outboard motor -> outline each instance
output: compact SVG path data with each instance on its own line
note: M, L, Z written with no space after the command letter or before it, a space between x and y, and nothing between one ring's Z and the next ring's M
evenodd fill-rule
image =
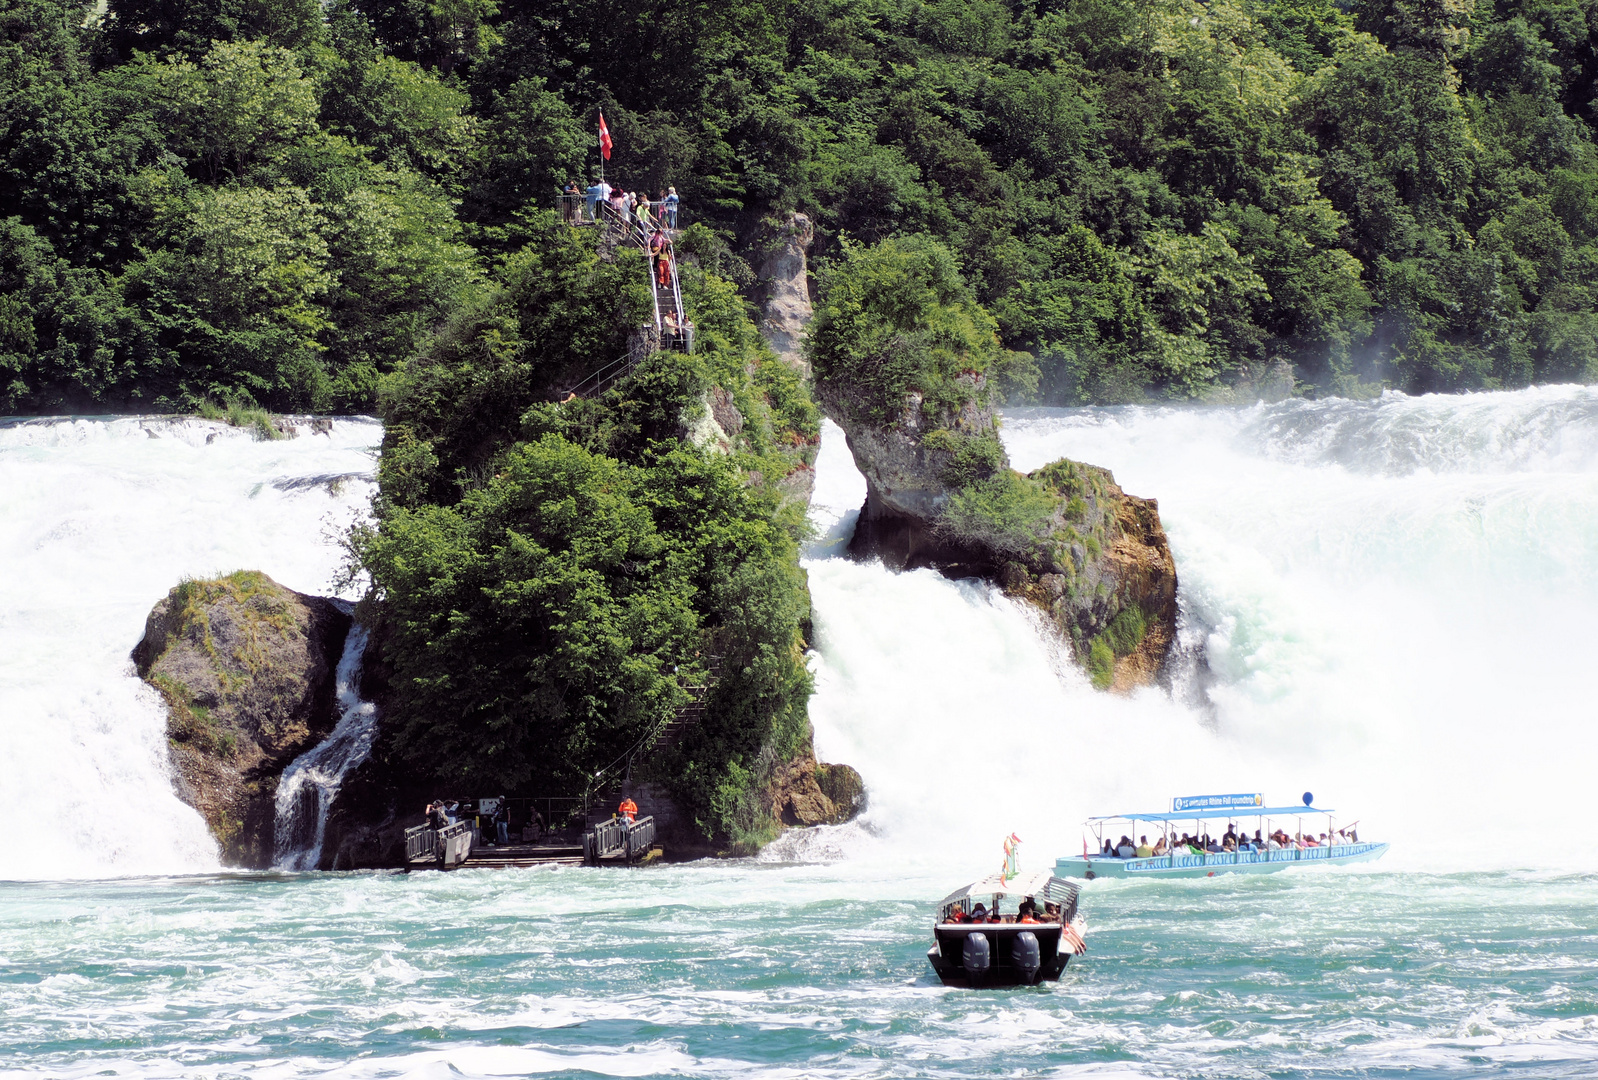
M979 931L966 935L962 948L962 960L965 970L973 976L986 975L990 966L990 950L987 936Z
M1041 966L1041 956L1039 942L1033 932L1021 932L1014 937L1011 947L1011 956L1012 964L1029 984L1035 981Z

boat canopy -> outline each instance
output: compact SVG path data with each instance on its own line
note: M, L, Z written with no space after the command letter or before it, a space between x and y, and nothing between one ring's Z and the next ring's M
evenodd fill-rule
M1043 897L1050 901L1066 905L1075 898L1077 890L1076 886L1047 872L1037 872L1030 874L1018 874L1007 879L1001 874L994 874L965 886L946 897L940 903L940 908L945 908L970 896L1010 895Z
M1198 810L1185 810L1173 812L1127 813L1088 818L1089 823L1116 820L1145 821L1186 821L1206 819L1257 817L1280 817L1310 814L1331 814L1337 811L1300 804L1295 806L1279 807L1220 807Z

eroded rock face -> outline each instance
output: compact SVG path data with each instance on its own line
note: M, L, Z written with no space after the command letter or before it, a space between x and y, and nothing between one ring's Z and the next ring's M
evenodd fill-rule
M1176 570L1154 500L1127 495L1106 469L1063 460L1029 474L1024 481L1053 501L1052 513L1021 541L1002 537L984 538L948 528L950 505L958 489L950 483L949 469L963 440L997 440L996 421L981 374L966 372L956 382L966 390L962 403L929 416L919 391L907 392L902 409L883 425L869 421L849 397L849 387L834 385L819 393L828 412L844 429L853 458L867 481L867 497L849 550L859 558L879 558L894 569L933 567L952 577L983 577L1045 610L1100 687L1126 691L1157 679L1176 631ZM995 446L1001 469L1008 470L1008 458Z
M168 710L167 730L175 785L181 798L200 812L218 841L225 864L250 868L268 868L273 860L274 803L279 775L298 755L320 742L335 724L336 670L352 619L334 600L297 593L256 572L240 572L216 580L183 582L154 607L133 656L139 675L163 695Z
M856 770L847 765L818 763L813 752L808 749L777 769L765 793L769 811L774 819L786 827L809 827L827 824L840 824L855 817L866 807L865 785Z
M764 295L759 329L765 341L782 360L806 376L810 376L810 366L802 350L803 337L813 315L808 282L807 252L814 239L814 226L806 215L794 212L767 242L767 254L756 270Z

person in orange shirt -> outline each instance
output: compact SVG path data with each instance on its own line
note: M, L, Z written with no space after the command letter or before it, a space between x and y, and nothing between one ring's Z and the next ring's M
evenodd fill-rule
M635 819L638 813L638 805L629 797L624 798L620 804L618 810L621 816L625 818L627 822L632 823Z

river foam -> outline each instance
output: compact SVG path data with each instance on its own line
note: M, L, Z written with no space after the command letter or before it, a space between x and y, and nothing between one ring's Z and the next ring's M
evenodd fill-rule
M279 441L260 441L223 424L187 418L77 418L0 422L0 758L0 804L18 819L48 823L38 841L0 861L0 878L51 878L196 871L216 868L216 848L199 817L174 795L166 757L164 708L135 675L129 655L151 607L181 578L257 568L298 591L327 594L341 557L335 538L369 502L380 426L374 421L336 420L328 432Z

